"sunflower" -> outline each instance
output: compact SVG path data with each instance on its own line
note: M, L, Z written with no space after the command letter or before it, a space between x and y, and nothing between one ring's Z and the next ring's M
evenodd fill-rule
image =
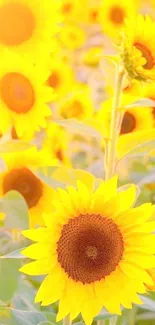
M144 97L147 98L151 99L151 100L155 101L155 87L153 83L149 83L145 85L144 90ZM152 113L154 121L154 127L155 125L155 107L152 107Z
M68 187L66 191L58 189L54 204L54 209L50 214L43 216L47 227L34 230L27 230L23 232L26 237L36 242L24 250L22 253L28 257L36 260L22 267L20 271L30 275L38 275L45 274L47 275L40 287L35 300L37 302L42 301L43 306L49 305L59 300L59 309L57 317L57 321L59 321L69 314L72 321L81 312L83 318L86 324L90 325L93 319L100 311L103 306L111 313L117 314L121 314L120 304L127 308L132 308L132 302L138 304L142 302L137 294L146 292L145 284L152 285L153 281L146 270L155 266L155 238L153 233L154 227L154 222L149 221L153 211L151 204L145 204L136 208L132 208L136 198L136 190L134 185L130 186L126 191L117 192L117 176L106 182L102 181L96 190L87 186L80 180L77 181L77 188ZM117 296L112 293L117 292Z
M91 101L91 96L90 89L85 85L77 85L77 86L73 88L72 92L66 96L66 98L59 106L60 115L64 118L77 118L78 120L82 120L87 118L91 118L93 115L93 109L94 111L92 100Z
M87 66L94 67L98 67L98 66L100 62L102 58L103 60L103 48L99 46L94 46L96 47L92 47L87 50L84 50L84 52L82 56L82 60L85 65Z
M155 22L151 20L151 18L147 16L144 17L140 15L135 19L131 19L127 20L126 25L124 29L124 38L122 46L120 48L122 60L125 68L128 74L131 78L144 81L151 80L155 80L155 45L153 41L155 34Z
M48 53L52 51L52 38L56 33L58 29L57 25L60 21L59 12L58 1L52 0L45 0L40 2L40 0L0 0L0 50L7 48L22 54L31 55L32 58L36 56L40 55L40 50Z
M55 123L54 122L50 122L46 130L46 135L45 140L44 140L42 149L43 149L49 157L49 161L53 159L59 159L57 160L67 165L69 165L69 159L67 155L68 143L69 140L67 132L65 132L65 130Z
M51 110L47 103L53 100L52 89L44 84L47 79L49 74L42 70L40 66L35 66L23 58L16 55L12 53L4 51L1 55L0 76L0 113L3 117L0 121L0 132L5 133L9 128L14 126L18 137L20 137L25 133L33 135L37 131L42 127L46 127L46 118L51 115Z
M151 108L147 108L143 109L138 107L128 108L127 110L124 106L126 102L127 103L130 97L126 96L124 96L123 99L122 108L120 112L122 116L122 121L120 129L120 136L124 136L126 134L134 132L138 132L143 130L147 130L153 128L154 124ZM110 135L110 127L111 115L112 101L111 99L102 103L101 108L98 112L96 117L98 121L102 122L103 127L106 131L107 137L111 136Z
M61 13L65 20L66 21L77 21L79 17L81 10L82 12L82 7L78 0L62 0L60 5L60 9Z
M119 3L118 0L104 0L102 6L101 4L100 13L100 23L102 27L105 34L115 39L116 40L120 40L120 32L125 23L125 19L131 16L135 17L136 11L135 1L133 0L123 0Z
M71 23L63 26L63 27L59 33L59 39L62 46L68 49L73 50L80 49L85 44L86 40L86 35L83 29L78 26L78 25Z
M35 147L27 150L16 153L4 154L2 157L6 166L5 171L0 174L0 196L4 195L11 190L15 190L19 192L24 198L27 204L29 213L30 220L29 221L30 227L34 227L37 225L44 225L42 217L42 213L48 211L48 209L51 209L51 200L49 200L49 196L52 198L54 194L54 190L47 185L36 176L34 170L42 166L51 165L56 162L51 160L50 165L48 162L44 152L38 152Z
M73 85L74 81L74 76L73 71L68 63L64 61L61 59L54 59L52 58L50 64L49 62L49 67L50 75L47 81L47 85L51 87L54 91L54 94L55 96L60 98L66 95L66 93L70 91Z

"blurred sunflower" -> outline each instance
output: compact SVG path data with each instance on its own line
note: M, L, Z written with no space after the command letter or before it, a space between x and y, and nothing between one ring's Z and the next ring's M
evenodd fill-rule
M96 3L96 4L93 2L94 3L88 2L88 6L87 4L88 8L87 7L88 23L91 24L99 24L99 17L100 9L100 5Z
M81 180L77 180L77 188L69 186L66 191L58 189L54 204L54 211L49 214L44 216L46 227L33 230L27 230L23 232L26 237L36 242L24 250L22 253L28 257L36 260L22 267L20 271L30 275L38 275L45 274L47 275L40 287L35 300L37 302L42 301L43 306L51 304L59 300L59 309L57 317L57 321L62 320L65 316L70 315L71 321L81 313L84 320L87 325L91 324L93 319L100 311L103 306L111 313L116 314L121 314L121 310L120 305L128 308L132 308L132 303L140 304L141 301L137 293L146 293L146 288L144 284L153 285L152 277L148 274L147 269L155 267L155 237L152 233L154 226L154 222L148 222L153 212L153 207L149 204L144 204L137 208L132 208L136 198L136 188L132 185L125 191L117 192L117 176L106 182L102 181L95 191L93 187L85 185ZM117 292L117 295L113 295L112 292Z
M69 64L61 59L54 59L52 58L50 64L49 62L49 67L50 75L47 81L47 85L51 87L54 91L54 95L57 95L55 96L61 98L64 96L70 91L73 86L74 81L74 77L73 70Z
M98 46L94 46L96 47L92 47L87 50L84 50L84 53L82 55L82 62L86 65L92 67L96 67L98 66L100 62L103 57L103 48Z
M142 109L138 107L134 107L129 109L125 109L123 104L122 106L122 110L120 112L123 117L122 119L122 123L120 129L120 136L124 136L126 134L134 132L138 132L143 130L147 130L153 128L154 124L154 121L152 115L151 109L149 108ZM104 102L103 103L100 110L98 112L96 116L97 120L101 122L102 122L103 127L106 131L107 137L111 136L110 135L110 125L111 117L112 101L111 99ZM127 99L124 95L124 104Z
M104 0L101 6L100 11L100 22L102 27L105 34L115 39L120 41L120 32L122 29L124 25L125 21L125 19L130 17L131 16L135 17L136 11L136 6L135 1L131 0L123 0L120 2L117 0Z
M140 15L136 18L138 19L132 18L127 20L124 30L124 39L121 47L120 48L123 63L126 70L130 77L131 78L144 81L151 80L155 80L155 45L153 41L155 34L155 22L148 16L144 17Z
M45 0L41 2L38 0L0 0L0 49L8 48L19 53L26 55L31 55L33 60L33 56L40 55L40 47L42 52L46 52L48 53L52 51L52 38L56 33L58 29L58 23L60 22L58 1L52 0Z
M59 33L59 39L62 46L66 48L71 50L75 50L80 48L85 44L86 40L86 35L83 29L78 26L79 25L71 24L66 24L61 30Z
M71 92L61 104L60 102L59 112L60 110L60 115L64 118L76 118L80 120L86 119L87 118L91 118L93 115L94 108L93 107L93 102L92 104L90 89L85 85L81 85L74 88L73 87L72 94Z
M145 85L144 90L144 97L147 98L151 99L151 100L155 101L155 85L152 83L153 84L149 83ZM154 127L155 125L155 107L152 107L152 113L154 121Z
M8 52L4 51L1 55L0 76L0 113L3 117L0 121L0 132L5 133L10 127L14 126L18 137L20 137L25 133L32 135L42 127L46 127L46 118L51 115L51 110L47 103L51 102L53 98L52 89L44 84L47 79L48 75L45 71L40 68L40 66L35 66L28 61L23 58Z
M81 10L81 5L78 0L61 0L60 6L60 10L63 17L64 17L65 21L76 21L78 17L77 17Z
M42 149L46 152L46 156L50 157L48 158L49 161L53 159L58 159L58 161L67 165L70 165L69 159L67 155L68 142L69 140L67 132L62 128L60 126L53 122L50 122L46 130L46 135L45 140L44 140Z
M53 198L54 190L42 181L35 175L34 170L40 167L49 165L47 158L44 152L39 152L34 148L32 148L27 150L16 153L4 154L2 157L6 166L6 170L0 174L0 196L4 195L8 192L12 190L18 191L24 198L26 202L28 207L30 220L29 221L30 227L34 227L38 225L43 225L44 223L42 216L43 211L46 213L51 207L51 198L49 201L49 197ZM55 164L55 160L51 161L50 165Z

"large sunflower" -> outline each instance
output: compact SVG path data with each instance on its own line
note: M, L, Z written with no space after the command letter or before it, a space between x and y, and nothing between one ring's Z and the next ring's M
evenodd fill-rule
M45 212L51 209L51 198L49 201L49 197L52 198L54 194L54 190L47 185L36 176L34 171L39 167L49 165L47 159L44 152L39 152L34 148L16 153L12 153L3 155L3 157L6 167L5 171L0 174L0 196L2 196L8 192L12 190L16 190L23 196L26 201L28 207L30 220L29 222L31 228L37 225L44 225L42 215L43 211ZM50 165L55 161L51 160Z
M121 54L125 69L131 78L135 78L136 79L145 81L150 79L153 80L155 79L155 46L154 42L155 34L155 22L151 20L149 16L144 17L140 15L136 19L130 18L132 19L127 20L126 25L124 29L124 39L123 43L121 47Z
M100 22L104 32L109 36L110 36L118 40L120 40L120 32L125 23L125 19L131 16L135 17L136 11L135 1L131 0L124 0L120 2L117 0L104 0L101 7L100 12Z
M52 0L46 0L42 1L38 0L0 0L0 49L7 48L22 54L30 55L34 57L40 55L40 50L48 53L52 51L52 36L56 34L58 28L57 24L59 23L60 19L58 11L58 1Z
M22 136L25 133L29 134L33 134L41 128L39 127L46 127L46 117L50 116L51 112L50 107L46 104L52 101L53 96L52 93L52 89L44 84L47 79L49 75L39 66L35 66L23 58L13 54L9 52L4 51L1 55L0 76L0 113L3 118L0 119L0 132L5 133L10 127L14 126L18 137Z
M28 257L36 260L22 267L21 271L27 274L34 275L46 274L47 276L41 285L36 297L36 302L42 301L42 305L48 305L59 300L59 311L57 317L57 322L69 314L72 321L81 312L83 318L87 325L91 324L93 317L97 315L103 306L111 313L121 314L120 304L127 308L132 308L132 302L138 304L142 302L136 293L146 293L145 284L153 285L153 280L146 270L155 266L155 237L152 233L154 226L154 222L148 222L153 212L152 204L145 204L137 208L132 208L136 197L136 190L133 185L125 191L117 192L117 178L114 177L106 182L102 181L96 190L87 186L79 180L77 183L77 189L70 187L65 191L59 188L54 204L54 210L49 214L44 216L46 227L33 230L24 231L23 234L37 243L30 246L22 252ZM114 291L117 295L113 295Z

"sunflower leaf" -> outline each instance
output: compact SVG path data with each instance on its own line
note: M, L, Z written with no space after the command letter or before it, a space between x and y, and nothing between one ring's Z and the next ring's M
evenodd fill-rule
M0 154L5 153L11 153L21 151L23 151L31 148L34 147L32 144L28 143L18 140L19 141L15 140L12 140L4 143L0 142Z
M155 101L148 98L142 98L138 100L137 100L132 103L127 105L126 107L125 105L125 108L140 107L155 107Z
M3 256L0 256L0 259L20 259L27 258L21 254L21 251L25 248L21 248L21 249L16 250Z
M103 138L100 132L100 131L96 130L98 129L94 127L88 124L87 123L88 122L89 124L89 121L87 121L86 122L86 124L79 121L75 119L66 119L62 120L56 120L56 123L65 128L69 129L71 132L76 133L93 137L98 139L102 139ZM93 124L93 121L92 122Z
M18 269L20 268L21 264L20 260L18 259L5 259L1 258L0 261L0 299L5 302L10 301L10 300L13 296L18 286L18 283L21 275L19 274Z
M28 208L26 203L24 199L20 193L15 191L9 191L0 201L0 203L2 207L2 211L6 214L4 222L4 225L6 229L24 229L28 228L29 220L28 212Z

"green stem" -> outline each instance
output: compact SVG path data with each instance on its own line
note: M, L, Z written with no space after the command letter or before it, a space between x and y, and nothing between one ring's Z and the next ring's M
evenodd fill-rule
M69 315L67 316L63 319L63 325L71 325L72 321L71 323Z
M97 325L106 325L106 321L104 320L98 320L97 323Z
M136 306L133 306L133 307L129 315L129 320L128 324L131 325L135 325L136 323L136 316L137 310Z
M109 325L116 325L117 323L117 321L118 317L116 316L109 319Z
M123 72L122 68L119 68L116 75L116 82L115 91L112 109L111 118L110 137L109 143L108 146L108 150L106 160L107 161L105 175L106 173L105 178L108 179L112 177L115 171L116 159L116 150L117 140L119 132L119 113L121 97L122 90L122 86L124 75L124 70Z

